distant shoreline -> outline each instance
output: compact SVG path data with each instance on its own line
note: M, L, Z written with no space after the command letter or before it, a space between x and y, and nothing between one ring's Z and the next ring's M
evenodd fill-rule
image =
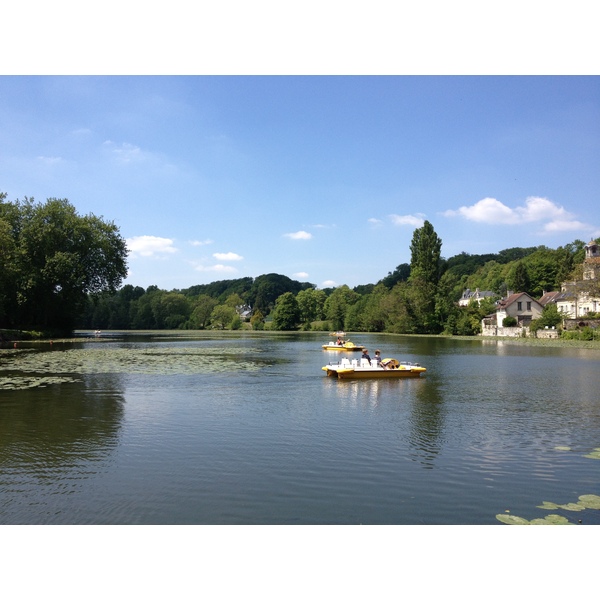
M257 336L272 335L288 335L293 334L304 335L308 334L313 335L318 334L326 336L328 332L308 331L232 330L105 330L97 337L93 331L77 330L74 336L54 339L46 338L27 339L21 338L9 338L5 335L10 332L4 330L0 342L5 345L14 343L37 344L72 343L86 341L107 342L119 337L135 336L178 337L199 337L216 334L225 336L236 335L253 335ZM348 337L355 335L411 337L418 338L430 338L454 340L477 342L493 342L506 344L551 347L576 348L600 351L600 340L592 341L511 337L481 336L454 336L423 334L403 334L380 332L345 332Z

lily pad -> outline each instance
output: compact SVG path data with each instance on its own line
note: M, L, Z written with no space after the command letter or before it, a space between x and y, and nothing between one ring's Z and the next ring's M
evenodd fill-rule
M265 360L258 350L250 348L232 348L228 347L216 348L186 348L167 346L152 348L134 347L99 347L48 352L38 352L12 356L11 360L0 364L0 371L7 370L39 374L86 374L109 373L179 375L248 372L258 371L268 366L270 362Z
M544 501L542 505L538 505L537 507L546 510L555 510L559 508L558 504L552 502Z
M538 505L538 507L547 510L552 510L561 509L569 511L580 511L585 509L585 507L578 503L557 504L555 503L544 501L542 505Z
M496 515L496 519L503 523L511 525L528 525L531 523L524 518L513 515L503 514Z
M600 451L594 451L590 453L583 456L586 458L595 459L600 459Z
M579 504L585 508L592 509L600 509L600 496L596 495L588 494L590 495L585 495L579 496Z
M543 519L534 519L529 523L532 525L573 525L569 520L560 515L552 514L547 516Z
M553 449L560 451L570 451L571 449L570 447L566 446L557 446Z
M77 379L71 377L29 376L21 376L17 377L0 377L0 391L5 390L18 390L29 389L39 387L45 387L52 384L69 383L75 382Z

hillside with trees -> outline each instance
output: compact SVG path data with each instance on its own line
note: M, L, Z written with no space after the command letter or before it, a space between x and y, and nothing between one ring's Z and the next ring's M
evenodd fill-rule
M411 263L400 265L380 281L349 288L346 284L330 289L317 289L314 284L298 282L282 275L272 273L258 277L219 281L182 290L163 291L152 285L147 289L126 285L115 294L107 293L91 296L79 327L96 329L237 329L241 328L285 330L337 330L423 334L474 335L480 332L481 319L494 310L494 301L510 291L524 291L538 299L545 291L556 290L580 268L584 258L584 242L579 240L554 250L544 246L506 249L496 254L472 255L464 252L448 259L441 257L442 241L428 221L415 231L410 245ZM466 288L492 291L496 297L460 308L457 303ZM251 319L242 322L242 310L252 307Z
M38 205L32 200L6 202L6 194L0 194L0 328L52 332L68 332L75 328L134 330L163 329L221 329L332 330L426 334L471 335L479 333L482 318L494 310L494 302L511 291L525 292L538 299L545 291L560 290L562 283L580 275L585 254L585 243L579 240L553 250L545 246L505 249L496 254L473 255L464 252L449 258L442 257L442 242L429 221L414 231L410 246L411 260L398 266L380 281L367 283L351 289L346 285L325 289L275 273L214 282L185 289L163 290L154 285L145 288L129 285L120 287L127 271L125 242L114 224L92 215L79 216L67 200L50 199ZM461 308L457 304L465 289L493 291L494 297Z

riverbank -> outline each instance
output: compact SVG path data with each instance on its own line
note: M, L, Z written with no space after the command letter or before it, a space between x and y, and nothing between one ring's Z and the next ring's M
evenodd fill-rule
M265 336L304 335L314 335L322 332L308 331L301 331L237 330L233 331L225 330L107 330L96 336L95 331L76 330L72 336L52 338L35 337L22 332L10 330L0 330L0 342L4 344L19 342L30 344L69 343L85 341L113 341L117 338L134 336L183 339L187 338L212 337L216 334L226 336L252 336L261 337ZM380 335L404 337L448 339L469 341L474 343L481 342L503 344L551 347L576 348L600 351L600 340L545 339L526 337L468 336L455 336L412 334L398 334L371 332L347 332L348 337L369 335L376 337Z

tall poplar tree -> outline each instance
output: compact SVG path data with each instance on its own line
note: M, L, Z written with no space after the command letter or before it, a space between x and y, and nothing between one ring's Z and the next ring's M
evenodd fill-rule
M409 280L410 288L407 297L409 313L413 315L413 327L417 333L440 333L442 325L436 313L436 301L438 289L438 285L442 272L441 248L442 242L435 232L433 226L429 221L425 221L422 227L414 231L410 247L411 253L410 275Z
M426 220L421 228L415 230L413 236L410 247L411 255L410 272L410 276L409 280L419 279L427 283L437 285L441 276L441 250L442 242L436 233L431 223Z

